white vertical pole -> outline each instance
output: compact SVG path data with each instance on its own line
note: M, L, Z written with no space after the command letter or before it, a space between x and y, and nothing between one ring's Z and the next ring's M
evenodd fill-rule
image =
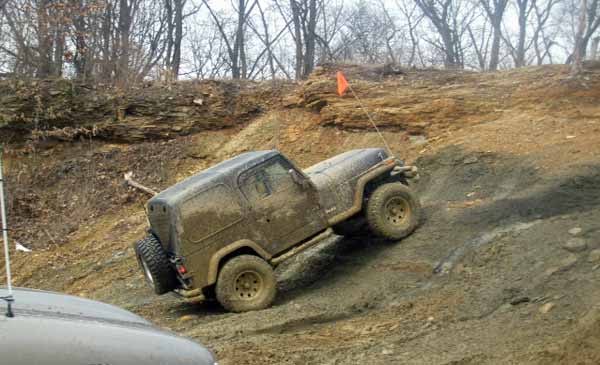
M9 252L8 233L7 221L6 216L6 211L3 185L2 162L3 147L0 143L0 209L2 224L3 240L4 244L5 262L5 267L6 271L7 281L8 296L12 298L12 283Z

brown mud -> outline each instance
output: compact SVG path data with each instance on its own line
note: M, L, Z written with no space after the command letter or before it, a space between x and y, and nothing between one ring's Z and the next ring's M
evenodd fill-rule
M353 239L333 237L282 264L277 270L279 292L273 308L241 314L225 313L216 303L186 304L169 295L158 297L145 285L131 245L145 233L144 195L122 185L122 175L129 170L144 184L159 189L239 152L277 147L304 167L352 148L379 146L381 142L348 98L335 99L331 74L324 68L279 104L275 103L243 125L181 137L131 144L99 139L63 142L49 146L14 144L8 156L7 183L10 200L11 237L34 249L33 253L13 252L15 282L21 286L56 290L113 303L133 311L162 326L206 344L215 351L221 364L357 364L475 364L520 363L530 364L569 363L596 364L600 362L600 288L600 182L600 73L589 71L583 79L567 79L567 68L554 66L488 74L448 73L432 70L385 77L369 71L356 71L357 91L373 111L387 96L393 109L383 129L395 153L421 168L421 179L413 185L422 198L425 219L414 234L400 242L384 242L368 237ZM326 101L317 112L307 95ZM327 92L310 94L315 82ZM411 109L397 100L412 96ZM464 104L445 102L461 95ZM435 111L424 109L437 99Z

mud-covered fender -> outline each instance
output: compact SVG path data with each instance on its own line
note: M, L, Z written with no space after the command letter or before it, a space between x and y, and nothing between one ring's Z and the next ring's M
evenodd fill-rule
M332 217L328 221L329 225L333 225L349 218L355 214L361 211L365 188L368 183L382 175L390 172L395 167L395 159L389 158L382 163L368 171L366 173L359 177L356 183L353 202L351 208Z
M242 239L224 247L217 251L210 259L207 280L207 286L216 283L220 264L222 259L234 252L244 248L252 250L259 256L265 260L268 261L272 256L254 241L247 239Z

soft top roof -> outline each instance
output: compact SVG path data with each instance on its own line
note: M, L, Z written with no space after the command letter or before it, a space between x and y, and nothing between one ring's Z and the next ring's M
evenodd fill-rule
M214 185L220 183L233 184L237 176L242 172L272 157L281 154L276 150L267 150L265 151L256 151L244 153L230 159L226 160L187 178L164 190L150 200L149 203L161 203L170 205L176 203L176 201L194 191L210 185Z

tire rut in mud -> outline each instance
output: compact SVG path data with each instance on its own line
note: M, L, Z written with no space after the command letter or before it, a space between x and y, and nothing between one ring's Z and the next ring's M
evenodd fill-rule
M600 166L580 166L556 175L542 175L535 165L535 161L517 156L467 152L453 146L416 162L422 172L422 179L414 186L421 195L425 219L414 234L399 242L387 242L367 237L350 239L334 237L291 259L277 269L279 294L273 307L262 311L236 315L200 308L207 316L190 325L182 325L182 331L193 328L193 335L230 349L242 346L265 347L252 358L258 361L272 355L267 349L276 346L290 358L315 362L332 361L351 363L359 353L368 357L373 364L412 359L416 362L437 363L474 359L492 363L528 346L524 339L539 331L538 343L563 327L558 321L539 328L522 320L530 306L542 305L550 298L564 298L570 287L568 275L590 268L580 256L567 267L560 266L565 257L560 241L571 224L588 224L586 235L600 239L600 197ZM370 335L375 342L364 342L361 333L386 321L394 321L403 324L394 331ZM333 351L329 346L337 340L320 345L316 341L326 335L338 335L346 351ZM507 353L496 353L485 341L497 339L506 345ZM584 291L590 289L588 284L580 289L572 289L582 303L589 302ZM358 334L335 332L340 323L348 323ZM399 348L397 357L382 354L382 345ZM307 339L311 346L296 342L297 336ZM547 275L547 270L555 266L560 268ZM461 341L469 345L461 352ZM584 304L570 306L577 310ZM399 306L404 306L401 312L394 311ZM244 332L243 340L235 334Z

